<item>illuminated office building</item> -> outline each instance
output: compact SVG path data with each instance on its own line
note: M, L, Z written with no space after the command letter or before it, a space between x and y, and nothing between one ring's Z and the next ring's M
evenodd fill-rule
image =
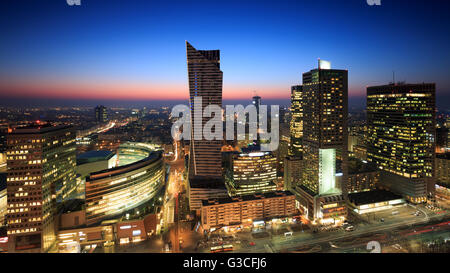
M253 151L244 148L241 153L233 155L232 177L227 180L228 189L231 196L238 195L242 195L273 191L276 191L277 169L277 158L270 152L265 152Z
M348 70L331 69L329 62L319 60L319 68L303 74L303 82L301 96L303 112L303 167L301 171L301 184L295 188L299 195L299 201L306 216L315 223L328 224L343 220L346 216L345 201L345 189L348 176L347 169L347 133ZM341 184L336 182L339 175Z
M203 112L207 106L212 105L222 106L222 87L223 73L220 69L220 50L198 50L186 41L189 87L191 111L198 107ZM196 132L203 132L204 125L210 118L203 116L201 122L195 122L195 116L191 115L192 133L189 170L189 177L201 177L222 178L221 152L222 140L206 140L203 135L201 140L194 139ZM201 107L195 105L194 100L197 97L201 97L202 101Z
M195 139L195 132L202 132L205 124L210 119L203 116L201 120L196 122L194 115L191 115L191 135L188 170L189 176L188 190L190 210L194 210L200 215L201 201L206 199L226 197L228 195L223 178L221 149L222 145L222 140L206 140L203 135L201 140ZM212 105L222 106L222 93L223 73L220 69L220 50L197 50L191 44L186 41L187 59L191 114L197 108L203 112L207 106ZM202 98L202 105L195 105L195 98Z
M291 86L291 116L292 116L290 124L290 144L289 155L297 157L302 158L302 154L303 148L302 150L303 127L303 118L302 95L302 85Z
M8 168L7 175L7 215L9 252L17 252L22 251L33 252L48 251L55 242L55 217L57 200L65 200L76 186L75 173L76 157L75 130L70 126L55 126L40 123L35 125L13 129L7 139L7 164Z
M95 117L97 122L100 123L106 123L108 121L107 112L107 108L105 106L101 105L96 107L95 108Z
M157 195L164 188L165 176L164 164L162 155L162 151L158 150L153 146L148 144L130 142L121 145L118 151L120 166L92 173L86 178L86 224L90 226L101 223L102 221L121 217L124 213L133 209L149 201Z
M368 161L376 163L381 170L380 183L394 192L401 194L409 201L415 203L426 202L428 194L433 194L434 190L435 126L435 84L404 84L400 83L381 86L367 87L367 122L368 130L367 139L368 143L367 156Z
M289 141L288 156L284 160L284 187L285 189L296 193L296 189L301 183L301 171L303 167L303 149L302 145L303 131L303 118L302 95L303 85L296 85L291 87L291 119L289 129Z

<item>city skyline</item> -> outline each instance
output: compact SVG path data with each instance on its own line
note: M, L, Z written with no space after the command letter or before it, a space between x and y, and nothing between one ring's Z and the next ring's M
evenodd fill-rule
M188 4L181 2L171 6L160 2L145 3L138 0L133 6L123 5L116 1L109 1L107 5L97 2L86 2L78 6L69 6L64 1L35 3L28 1L21 5L9 2L3 12L9 14L0 19L6 39L0 46L0 57L3 61L0 67L0 97L5 105L20 100L48 99L55 101L103 101L122 102L150 100L187 100L186 67L183 63L184 55L184 41L189 40L200 48L213 49L220 47L225 60L220 64L227 75L224 79L223 100L246 99L256 92L266 100L277 99L289 101L290 87L300 80L302 72L313 66L318 58L330 60L334 66L349 70L349 91L350 105L364 102L365 86L388 84L392 79L395 70L395 80L415 83L436 82L438 107L445 107L449 101L450 82L445 73L445 66L450 60L450 53L444 49L449 40L444 15L448 3L439 2L434 5L426 5L425 1L407 1L383 2L382 6L368 6L365 0L344 2L324 1L317 3L286 1L276 5L259 1L212 3L206 6L200 3ZM198 5L205 16L193 20L189 14ZM312 21L316 22L313 29L304 28ZM413 21L406 20L416 14L422 15ZM207 24L211 20L215 21L215 30ZM46 18L38 21L32 18ZM43 29L38 34L35 29Z
M167 269L258 270L272 272L281 265L299 265L289 253L450 253L450 80L448 76L450 31L449 1L429 3L424 0L272 1L166 1L24 0L19 4L8 0L0 12L0 32L4 38L0 44L0 231L0 253L171 253L178 253L169 262L155 261ZM265 253L277 253L287 259L281 264ZM219 254L207 259L202 253L231 253L229 258ZM349 263L340 258L334 265Z

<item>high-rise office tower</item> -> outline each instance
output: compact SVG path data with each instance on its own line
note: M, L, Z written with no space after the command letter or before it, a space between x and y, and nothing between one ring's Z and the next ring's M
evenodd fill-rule
M259 111L261 104L261 97L259 96L255 96L252 98L252 102L254 106L255 105L257 112L259 115Z
M52 126L48 124L38 124L30 126L13 129L7 138L7 204L8 244L9 252L44 252L49 250L55 241L55 219L57 198L62 199L75 184L76 149L75 142L76 137L74 128L70 126Z
M215 105L222 106L222 89L223 73L220 69L220 50L198 50L186 41L189 85L191 111L194 111L196 106L194 101L196 97L201 97L202 101L201 109L202 113L207 105ZM189 173L190 177L209 177L222 178L221 153L222 140L206 140L203 135L201 140L195 140L195 134L201 132L209 118L203 116L201 122L195 122L195 118L192 113L191 118L192 122L191 147Z
M257 117L256 120L256 128L259 128L260 117L259 116L260 114L261 98L260 96L254 96L252 99L252 104L255 106L256 110ZM256 141L252 142L256 145L259 145L260 143L260 137L258 133L256 136ZM250 118L248 118L248 123L250 126Z
M262 152L254 148L242 148L242 152L234 154L232 161L232 170L230 179L227 180L228 189L231 196L238 195L245 195L265 192L276 191L277 169L277 157L271 152Z
M332 69L329 62L319 60L319 67L303 74L303 84L301 94L303 113L303 137L302 141L303 151L303 167L301 171L301 184L297 188L300 198L300 202L305 213L309 219L322 224L345 220L346 213L344 189L347 178L347 125L348 71ZM336 176L342 176L341 183L337 183Z
M194 116L195 109L202 111L209 105L215 105L222 106L222 88L223 74L220 68L220 50L197 50L191 44L186 41L189 86L191 114L191 135L189 161L189 165L188 169L189 175L188 192L190 209L195 211L200 215L202 200L213 198L222 198L228 195L223 178L222 165L221 140L206 140L203 135L200 139L196 139L196 135L202 132L205 124L210 118L203 116L201 120ZM197 97L201 97L201 105L195 105Z
M288 152L288 156L284 160L284 183L285 189L296 193L297 186L301 184L301 173L303 161L302 162L303 152L302 142L303 134L303 116L302 95L303 85L296 85L291 87L291 118L289 130L290 140Z
M107 108L105 106L101 105L96 107L95 108L95 112L96 122L101 123L103 123L107 122L108 118L107 117Z
M378 86L367 87L367 120L368 132L367 137L368 143L367 156L368 161L374 162L381 170L380 183L391 190L402 195L411 202L416 203L426 202L428 194L433 194L434 190L435 128L435 84L405 84L401 83Z
M290 142L289 155L301 158L303 149L302 147L303 129L303 117L302 94L302 85L291 86L291 111L290 134Z

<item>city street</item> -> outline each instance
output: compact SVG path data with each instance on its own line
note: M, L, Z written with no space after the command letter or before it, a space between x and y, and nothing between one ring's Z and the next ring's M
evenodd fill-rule
M167 183L167 190L165 200L167 200L164 206L164 231L168 231L167 237L164 235L166 245L170 242L171 247L173 248L169 251L175 253L180 251L180 229L180 207L180 198L182 198L183 187L182 183L184 167L184 158L175 158L175 160L167 163L170 165L170 172L169 177ZM182 242L189 239L188 238L184 238ZM177 156L178 152L175 153Z
M345 252L349 251L354 252L356 248L363 252L368 252L366 249L367 243L371 241L378 241L381 243L387 244L395 238L397 230L410 231L405 234L413 235L415 229L421 226L425 226L430 221L444 222L450 218L450 214L446 212L431 212L422 207L418 208L408 205L394 209L375 213L371 215L362 217L359 223L353 223L355 231L349 232L341 228L333 231L322 231L315 233L308 229L300 229L299 224L286 227L277 235L272 231L265 231L257 233L245 232L239 232L234 235L237 237L228 243L233 244L234 252L252 253L271 252ZM447 225L446 228L439 229L439 233L448 237L450 236L450 230ZM199 248L197 252L209 252L210 243L207 247ZM285 236L283 232L289 232L292 231L292 236ZM426 233L421 233L420 236L430 236ZM416 215L417 211L422 211L417 217ZM342 247L336 246L340 244L344 245Z

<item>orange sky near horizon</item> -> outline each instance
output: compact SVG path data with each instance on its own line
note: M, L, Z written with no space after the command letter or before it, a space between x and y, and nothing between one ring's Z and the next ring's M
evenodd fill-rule
M107 83L101 81L95 82L41 81L37 81L13 82L0 82L0 97L13 98L21 98L25 97L32 98L76 99L102 99L125 100L183 100L188 99L188 88L187 83L172 83L168 84L156 83L116 82L112 81ZM223 99L249 99L256 94L266 99L290 99L290 87L282 87L275 85L258 86L241 84L224 84L223 91Z

